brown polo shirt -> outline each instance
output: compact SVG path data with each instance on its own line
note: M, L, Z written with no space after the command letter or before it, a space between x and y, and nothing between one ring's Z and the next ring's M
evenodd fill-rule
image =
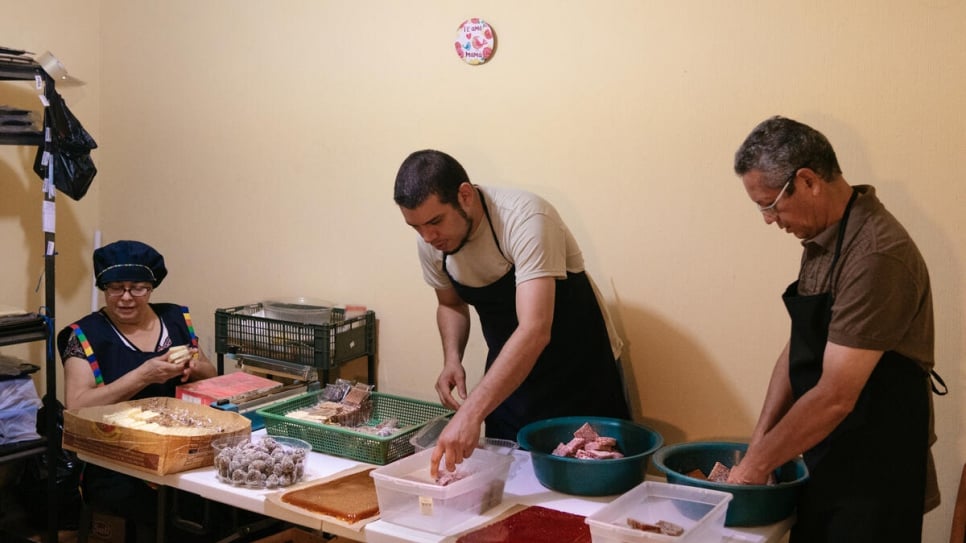
M804 249L800 271L798 291L800 295L812 295L831 291L834 299L828 340L839 345L856 348L883 351L895 351L915 361L928 371L934 367L934 324L930 282L926 265L917 247L905 229L878 199L873 186L862 185L854 187L859 193L853 205L847 224L839 261L833 273L829 274L837 239L839 223L835 223L816 236L802 242ZM939 494L934 463L930 451L927 478L926 512L939 505ZM936 440L931 414L930 419L930 444Z

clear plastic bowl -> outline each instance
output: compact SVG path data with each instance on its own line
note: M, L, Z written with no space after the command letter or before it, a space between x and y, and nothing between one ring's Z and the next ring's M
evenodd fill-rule
M217 478L224 483L251 488L276 488L289 486L303 479L307 455L313 449L308 442L296 438L266 435L258 437L226 438L216 440L211 444L215 451L214 463Z

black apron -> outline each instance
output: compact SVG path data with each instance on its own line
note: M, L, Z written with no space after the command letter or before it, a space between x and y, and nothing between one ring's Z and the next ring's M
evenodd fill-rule
M486 418L486 436L515 440L519 429L533 421L562 416L602 416L629 419L629 412L624 395L622 383L599 304L586 273L568 273L566 280L556 280L554 313L550 341L521 385ZM445 254L442 267L461 299L476 309L488 348L486 367L487 371L517 326L516 305L515 266L494 283L481 287L472 287L460 284L447 271ZM478 191L488 222L490 217L482 192ZM502 250L490 223L493 240L502 256Z
M95 507L131 521L138 525L155 525L157 515L157 492L143 480L90 463L84 463L81 482L84 500ZM87 357L97 381L102 385L109 384L153 358L158 356L165 351L143 351L130 349L118 336L117 332L103 310L88 315L72 325L64 328L58 335L59 350L63 355L72 334L86 339L91 350ZM173 345L190 344L197 347L198 340L190 321L189 308L167 303L151 303L151 308L166 327ZM155 397L175 397L177 386L181 384L181 374L164 383L152 383L134 395L131 400Z
M143 351L132 349L118 337L118 333L103 310L90 314L70 326L64 328L58 335L59 352L64 353L71 335L83 335L89 343L91 350L87 357L98 384L108 384L120 378L152 358L159 356L164 351ZM197 347L198 341L191 324L187 307L166 303L151 303L150 307L166 327L173 346L188 344ZM181 374L166 382L149 384L129 400L134 400L152 397L175 397L177 386L181 384Z
M926 481L929 415L928 374L912 360L892 350L883 354L860 394L853 411L822 441L803 455L810 472L798 505L798 520L792 530L791 543L920 542ZM805 297L798 295L798 280L788 287L782 297L792 322L789 352L789 375L795 401L815 386L822 374L823 359L832 315L834 271L840 255L848 218L857 194L854 190L840 224L829 275L830 291Z

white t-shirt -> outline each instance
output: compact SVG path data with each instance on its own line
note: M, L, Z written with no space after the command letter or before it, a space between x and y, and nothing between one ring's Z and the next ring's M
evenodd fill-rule
M553 206L538 195L522 190L476 186L483 196L489 215L490 221L484 216L463 247L456 253L447 258L447 270L461 284L472 287L480 287L490 285L502 277L515 265L515 281L517 285L529 280L544 277L565 279L568 272L577 273L584 271L584 263L581 251L575 239ZM452 284L442 268L443 254L417 236L418 251L425 281L435 289L451 288ZM615 358L619 357L623 344L615 329L598 289L588 275L605 320ZM500 246L494 243L494 232Z

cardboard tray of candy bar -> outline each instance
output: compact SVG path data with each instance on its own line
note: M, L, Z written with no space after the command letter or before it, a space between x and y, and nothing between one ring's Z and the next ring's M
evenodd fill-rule
M92 455L136 469L164 475L213 465L214 450L211 444L216 439L236 436L243 437L251 434L251 420L242 415L176 399L159 397L128 401L105 406L88 407L64 411L63 449Z

